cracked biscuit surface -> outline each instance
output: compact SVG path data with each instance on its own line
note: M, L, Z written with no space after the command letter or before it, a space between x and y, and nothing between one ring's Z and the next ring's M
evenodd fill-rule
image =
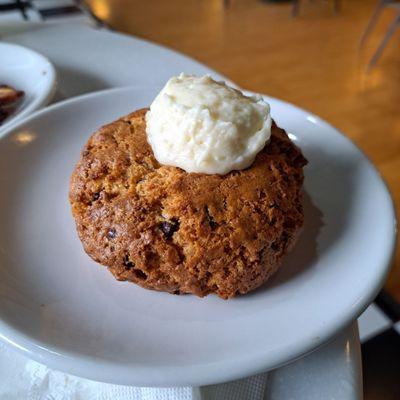
M290 140L284 131L273 124L271 139L249 168L239 171L233 171L223 176L189 173L178 168L158 164L146 139L145 122L146 109L142 109L101 128L90 137L72 174L70 186L70 200L79 236L88 255L94 260L107 267L118 280L128 280L143 287L177 294L192 293L202 297L212 292L225 299L251 291L265 282L280 266L285 255L295 242L303 223L301 192L303 177L302 168L307 162L299 150Z

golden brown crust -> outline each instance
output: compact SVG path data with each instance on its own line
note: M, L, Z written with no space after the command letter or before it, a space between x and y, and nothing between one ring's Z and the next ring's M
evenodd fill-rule
M301 202L302 167L307 163L297 147L290 141L285 132L273 124L271 141L257 156L251 167L241 171L233 171L224 176L188 173L178 168L160 165L155 159L145 136L145 108L103 127L90 138L71 177L70 200L79 236L87 253L96 261L108 267L117 279L132 281L146 288L177 293L193 293L201 297L213 292L225 299L252 290L264 283L277 269L289 247L293 245L304 220Z

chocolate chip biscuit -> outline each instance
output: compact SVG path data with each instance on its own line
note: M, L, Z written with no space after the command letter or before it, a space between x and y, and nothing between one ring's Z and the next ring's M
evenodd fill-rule
M118 280L128 280L143 287L177 294L192 293L202 297L213 292L225 299L251 291L261 285L279 268L285 255L294 244L303 224L302 194L303 167L307 162L298 148L293 144L284 131L273 124L271 139L249 168L220 175L188 173L180 168L162 165L157 162L146 139L145 120L146 109L142 109L101 128L90 137L71 177L70 200L79 236L88 255L97 262L107 267Z

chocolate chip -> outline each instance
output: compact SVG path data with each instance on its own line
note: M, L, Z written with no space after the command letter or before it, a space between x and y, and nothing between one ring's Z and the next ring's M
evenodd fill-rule
M214 229L219 225L212 219L211 219L208 221L211 228Z
M283 226L285 228L291 229L295 227L296 226L296 222L293 219L289 218L284 221Z
M258 192L258 195L261 200L262 199L263 199L267 196L265 191L261 190Z
M275 225L276 221L277 221L276 217L272 217L271 220L268 221L268 224L272 226Z
M111 239L115 238L116 234L116 230L114 228L110 228L112 229L109 229L107 233L107 237Z
M130 269L134 268L134 265L130 260L128 255L125 255L123 260L123 264L124 264L126 270L130 270Z
M207 221L211 229L215 229L218 225L215 221L213 217L210 213L208 208L206 205L205 209L206 217L207 217Z
M163 221L160 226L160 228L164 234L166 238L171 238L175 232L179 229L179 222L175 219L173 219L169 221Z
M99 199L100 197L100 192L95 192L97 193L94 193L92 197L92 201L95 201Z
M272 250L276 251L280 248L279 247L275 242L273 242L270 247L271 247Z
M147 274L141 270L139 269L135 269L134 268L133 273L138 279L143 280L147 279Z
M180 290L177 290L173 291L173 294L176 295L180 295Z

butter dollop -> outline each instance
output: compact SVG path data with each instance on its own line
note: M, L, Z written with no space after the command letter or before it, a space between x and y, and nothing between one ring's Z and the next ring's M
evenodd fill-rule
M270 106L259 96L247 96L223 82L218 82L207 76L181 75L170 79L152 103L146 115L146 130L148 142L151 146L156 159L162 164L179 167L188 172L211 174L226 174L231 171L243 169L250 166L258 153L267 143L271 134L271 127Z

